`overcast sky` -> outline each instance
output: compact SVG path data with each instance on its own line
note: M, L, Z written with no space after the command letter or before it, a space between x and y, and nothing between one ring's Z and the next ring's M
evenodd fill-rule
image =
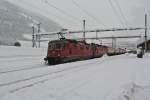
M82 29L82 20L85 19L86 21L86 29L96 29L105 28L124 27L144 27L144 15L146 12L149 16L150 14L150 0L7 0L9 1L24 8L34 12L39 13L51 19L59 24L63 27L69 29L75 30ZM133 32L136 34L141 34L145 32L141 32L137 31L139 32ZM131 36L131 32L124 32ZM120 34L120 33L121 32L117 33Z
M47 0L48 2L49 3L45 3L46 0L7 0L12 2L15 4L20 5L20 6L35 12L37 12L43 15L48 17L53 20L57 22L61 25L65 27L74 28L78 28L82 25L82 21L84 18L87 22L88 26L93 28L106 27L121 27L126 25L130 26L140 24L138 23L144 22L144 13L148 12L150 5L149 7L150 1L148 0ZM53 7L50 5L52 5L60 9L66 13L64 14ZM121 8L122 14L123 14L125 18L123 18L120 12L119 8ZM135 19L136 19L140 20L134 24ZM124 25L122 24L123 22L124 24ZM77 5L78 3L78 7ZM113 4L113 8L112 6Z

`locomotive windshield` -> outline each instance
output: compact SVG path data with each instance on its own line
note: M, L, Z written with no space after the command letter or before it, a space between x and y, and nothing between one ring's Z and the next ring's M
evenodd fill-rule
M61 42L63 43L59 42L51 42L53 43L49 43L49 49L53 50L58 49L65 49L65 43Z

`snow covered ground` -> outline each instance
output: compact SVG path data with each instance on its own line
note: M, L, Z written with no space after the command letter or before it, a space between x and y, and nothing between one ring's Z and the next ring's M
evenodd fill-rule
M0 46L0 100L150 100L150 58L150 54L146 54L143 59L136 58L136 55L128 54L117 56L110 57L106 56L100 58L89 60L69 63L57 65L49 66L44 63L43 59L46 55L46 48L37 49L35 48L28 48L26 47L22 48L12 47L8 47Z

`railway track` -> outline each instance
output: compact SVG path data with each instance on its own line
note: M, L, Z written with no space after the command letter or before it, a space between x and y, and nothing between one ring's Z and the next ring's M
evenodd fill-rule
M21 56L15 56L11 58L7 57L1 58L0 56L0 63L2 63L7 62L5 63L12 62L10 63L16 62L20 62L25 60L29 61L34 59L35 60L42 59L44 57L40 55L35 56L37 55L33 56L26 55L25 57Z
M40 75L35 76L28 78L19 80L6 83L0 84L0 88L2 87L6 87L12 85L25 82L28 81L30 81L36 79L42 78L48 76L54 75L55 73L55 75L65 72L67 72L68 75L68 71L72 71L70 73L78 71L84 70L88 68L92 68L93 67L89 67L89 65L93 65L93 63L102 63L106 61L104 60L100 60L102 61L96 61L89 63L78 65L72 66L68 68L63 68L63 69L48 73ZM16 92L20 90L34 86L38 84L43 83L49 81L53 79L55 79L59 77L62 77L67 74L63 74L61 75L60 75L50 78L39 80L35 82L28 84L22 86L14 89L12 89L6 92L5 94L1 95L0 96L1 97L2 97L8 94ZM88 64L88 67L87 66Z
M23 71L36 69L43 68L51 67L49 66L45 66L39 65L35 65L31 67L25 67L28 65L24 66L20 66L24 68L19 68L19 67L16 69L11 70L3 71L0 72L0 76L1 74L5 74L14 72Z
M1 60L0 58L0 62L2 62L2 64L0 64L1 68L0 66L0 75L14 72L29 70L41 68L47 67L49 66L43 66L45 67L41 66L44 64L34 64L33 66L33 62L37 63L41 59L41 55L36 55L34 56L30 55L26 55L24 58L23 55L19 55L21 56L14 56L14 57L9 59L8 60L9 57L8 55L8 58L6 56L7 59L3 58ZM13 63L8 66L8 62L11 63ZM22 63L26 63L24 65L20 65ZM18 65L19 65L21 66L17 67L14 66L18 66ZM27 67L30 66L32 67Z
M14 55L10 56L0 56L0 58L7 59L10 58L20 58L31 57L35 57L44 56L42 55ZM1 60L2 59L0 59L0 60Z
M59 68L55 70L48 73L42 74L37 75L25 78L23 78L16 80L11 81L2 83L0 84L0 88L5 90L5 89L7 90L3 93L2 91L2 95L0 92L0 97L2 97L10 93L13 93L21 90L24 89L35 86L35 85L49 81L53 79L55 79L59 77L63 77L64 75L68 74L68 72L74 73L74 72L88 69L89 68L93 68L93 64L98 63L96 64L101 64L107 61L112 60L115 58L113 57L107 57L109 58L101 59L93 59L87 63L84 63L84 61L80 62L80 65L76 64L74 66L74 64L67 63L66 67L67 66L68 67L62 68L62 66L60 65L55 66L56 69L56 67ZM77 63L79 62L75 62L73 63ZM96 67L98 67L97 65ZM44 68L46 68L45 66ZM51 66L50 68L52 68ZM33 70L32 68L31 70ZM21 71L23 71L22 69ZM19 70L18 72L20 72ZM69 64L69 67L68 65ZM54 76L56 77L53 77Z
M40 65L35 65L31 67L25 67L30 65L21 66L17 68L18 67L14 67L17 69L3 71L0 71L0 75L10 73L22 71L32 70L36 69L40 69L41 68L42 69L47 68L51 66L55 66L56 65L51 65L47 66L49 65L42 66L42 64Z
M27 78L21 79L14 81L9 82L0 84L0 87L11 85L19 83L26 81L32 80L35 79L44 77L50 75L55 74L66 71L79 68L84 67L86 67L86 65L90 65L91 64L92 66L93 63L86 63L88 64L83 64L79 66L77 66L77 65L65 68L64 68L60 70L55 71L44 74L34 76ZM100 61L96 61L95 63L98 62ZM40 66L40 68L41 68L41 67ZM46 68L46 67L45 66L45 68ZM32 70L32 69L31 68L31 70ZM22 69L22 71L23 71L23 70Z

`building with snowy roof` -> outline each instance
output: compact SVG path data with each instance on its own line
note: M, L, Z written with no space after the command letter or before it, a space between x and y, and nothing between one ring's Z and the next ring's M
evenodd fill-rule
M145 40L143 38L142 41L140 41L137 45L137 47L143 47L141 48L145 49ZM148 38L147 43L147 51L150 51L150 38Z

